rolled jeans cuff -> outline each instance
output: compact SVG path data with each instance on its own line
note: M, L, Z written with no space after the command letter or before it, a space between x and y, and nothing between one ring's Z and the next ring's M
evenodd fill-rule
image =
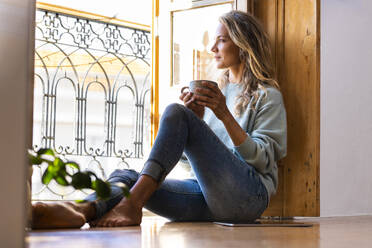
M141 175L147 175L153 178L155 181L160 182L164 181L165 178L167 174L165 170L161 165L156 162L152 160L148 160L145 164L140 174Z

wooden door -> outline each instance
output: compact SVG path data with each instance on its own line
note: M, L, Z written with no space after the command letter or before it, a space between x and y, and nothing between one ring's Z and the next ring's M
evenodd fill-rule
M287 112L288 136L288 156L279 162L279 186L277 195L272 198L270 205L264 215L277 216L319 216L320 212L319 196L320 192L319 188L320 118L320 0L248 0L244 6L262 22L270 37L279 81L283 95Z

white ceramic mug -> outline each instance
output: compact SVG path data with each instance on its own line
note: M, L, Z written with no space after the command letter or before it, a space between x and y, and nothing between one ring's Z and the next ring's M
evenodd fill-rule
M207 82L213 84L217 86L217 83L213 81L209 80L192 80L194 81L190 81L189 86L182 87L181 92L181 93L185 93L183 92L187 89L191 92L196 94L198 93L195 93L195 89L199 87L200 88L204 88L208 89L208 87L202 85L203 82ZM201 95L203 94L199 94L197 95Z

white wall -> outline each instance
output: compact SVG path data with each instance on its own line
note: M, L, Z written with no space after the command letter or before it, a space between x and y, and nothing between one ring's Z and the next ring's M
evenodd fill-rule
M26 148L29 147L32 121L31 117L32 105L31 99L32 94L31 89L33 66L33 49L34 43L32 35L33 25L33 18L35 10L33 1L27 0L0 0L0 120L0 155L1 159L0 166L1 170L0 177L0 193L1 191L0 218L1 222L0 229L0 247L24 247L24 237L26 218L26 188L27 168L28 170Z
M320 210L321 216L335 216L372 214L372 95L372 0L321 0L321 11L321 122L320 155Z

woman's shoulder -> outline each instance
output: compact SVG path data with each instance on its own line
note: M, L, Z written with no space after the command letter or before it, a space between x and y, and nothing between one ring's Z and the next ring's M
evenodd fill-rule
M264 88L260 90L260 99L262 96L262 101L263 105L272 104L276 105L278 104L282 104L283 102L283 97L281 91L275 87L268 85L264 85Z

